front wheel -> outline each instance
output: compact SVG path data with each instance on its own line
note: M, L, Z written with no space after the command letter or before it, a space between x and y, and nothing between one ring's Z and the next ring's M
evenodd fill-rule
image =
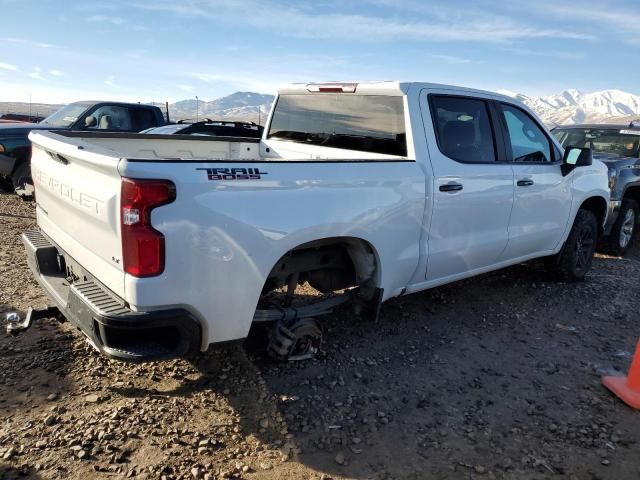
M596 217L593 212L581 209L577 214L572 228L568 238L563 247L559 253L546 259L546 265L548 270L555 274L561 279L565 281L579 281L583 280L590 269L592 262L596 246L598 234L598 225Z
M640 210L637 203L632 200L625 199L622 203L620 211L609 238L609 248L615 253L620 256L624 255L632 245Z

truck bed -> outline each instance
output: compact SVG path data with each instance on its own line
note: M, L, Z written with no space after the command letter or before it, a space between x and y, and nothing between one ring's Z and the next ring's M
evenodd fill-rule
M234 160L260 160L259 151L260 139L183 135L163 135L128 133L76 132L59 131L52 135L45 133L38 134L52 139L57 136L64 137L65 142L78 148L121 158L142 160L146 159L155 161L183 159Z

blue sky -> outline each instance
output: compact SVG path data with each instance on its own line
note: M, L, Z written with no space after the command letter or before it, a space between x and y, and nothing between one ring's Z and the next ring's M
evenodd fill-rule
M63 102L91 98L149 101L172 101L187 98L213 99L243 89L273 94L279 84L295 81L350 79L428 81L461 85L493 90L506 89L529 95L551 94L570 88L587 91L615 88L640 94L640 3L636 0L545 0L529 1L459 0L455 1L319 0L312 2L281 0L121 0L94 2L67 0L0 0L2 27L0 31L0 101L29 101L29 94L34 102Z

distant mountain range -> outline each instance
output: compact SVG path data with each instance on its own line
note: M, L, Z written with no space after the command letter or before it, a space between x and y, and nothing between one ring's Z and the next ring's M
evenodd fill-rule
M523 102L536 112L547 125L585 123L627 123L632 120L640 120L640 96L618 90L606 90L589 93L582 93L572 88L557 95L534 97L503 90L498 91ZM264 124L274 99L273 95L250 92L238 92L212 101L197 101L198 118L252 121ZM17 103L0 103L0 114L11 112L46 116L58 109L61 105ZM169 109L171 120L196 119L196 99L187 99L170 104ZM163 110L165 105L159 105Z
M196 119L196 115L200 119L209 118L213 120L217 119L251 121L264 124L266 120L275 96L251 92L237 92L230 95L210 101L198 100L196 113L196 99L188 99L169 104L169 114L172 121L184 119ZM0 102L0 115L7 113L33 114L34 115L47 116L59 109L63 105L51 104L31 104L19 102ZM165 111L165 104L155 104Z
M532 97L508 91L498 91L501 93L510 96L523 102L538 114L545 123L552 125L586 123L627 123L631 121L640 119L640 96L618 90L606 90L589 93L583 93L571 88L557 95Z
M207 117L213 119L244 120L263 123L265 122L273 101L275 97L272 95L249 92L238 92L209 102L203 101L197 101L198 117ZM195 119L196 115L196 99L189 99L176 102L169 105L170 117L175 120L188 118Z

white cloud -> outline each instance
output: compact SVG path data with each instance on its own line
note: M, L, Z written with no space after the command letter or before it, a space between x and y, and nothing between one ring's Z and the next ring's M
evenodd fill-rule
M140 4L128 3L130 7L156 11L162 11L184 16L205 17L230 24L237 22L263 30L269 30L303 38L334 39L344 39L367 42L409 38L416 40L449 41L497 43L510 42L522 39L549 38L583 40L594 40L595 36L590 33L576 32L566 29L542 28L538 25L530 25L511 18L474 10L461 11L458 7L448 8L432 8L421 15L422 20L401 21L394 18L359 14L321 13L254 0L218 2L214 3L206 0L195 0L186 4L178 4L165 0L150 4Z
M608 33L612 34L625 43L635 45L640 44L637 32L640 24L640 10L629 6L624 6L622 10L619 3L611 3L599 1L589 2L579 2L565 0L561 3L554 0L537 0L526 5L535 11L573 22L583 22L589 31L608 29Z
M441 54L432 54L428 56L435 59L444 61L449 63L460 64L465 64L472 63L473 60L461 57L449 55Z
M584 52L576 52L566 49L566 46L560 46L553 50L547 49L537 49L515 48L509 47L504 49L504 50L517 55L559 59L564 60L581 60L587 57Z
M185 73L184 76L190 79L196 79L208 85L208 90L217 87L217 89L229 87L235 90L268 93L275 93L280 85L291 83L294 77L281 75L274 75L268 78L257 79L250 75L247 75L242 72L226 72L222 73L194 72L190 73ZM193 89L197 94L199 86Z
M55 69L51 69L48 73L53 76L58 77L66 76L65 75L65 73L59 70Z
M115 76L111 75L107 77L107 78L104 82L104 84L110 87L115 88L123 88L115 82Z
M179 89L185 92L190 92L194 89L193 88L191 85L181 84L177 86Z
M33 47L42 48L55 48L56 45L48 43L33 41L20 38L5 37L0 38L0 42L6 42L10 43L21 44Z
M123 18L115 16L99 15L94 15L87 18L88 21L93 22L106 23L118 26L122 25L126 22Z
M207 83L214 83L218 82L223 81L224 77L219 74L203 73L188 73L187 76L198 79L202 82Z
M37 80L44 80L44 78L41 73L41 68L39 67L33 67L31 72L27 75L31 78Z
M19 71L19 67L11 64L0 62L0 69L4 70L13 71Z
M127 52L126 55L127 57L134 60L141 60L147 55L147 51L143 49L138 49Z
M104 88L89 88L80 90L76 88L54 86L47 82L34 82L28 86L23 83L13 83L0 81L0 101L7 101L11 102L18 101L29 101L29 94L31 94L33 103L51 103L60 104L83 100L105 98L105 93ZM150 96L141 96L114 92L108 94L108 99L114 101L139 102L149 102L156 99Z

